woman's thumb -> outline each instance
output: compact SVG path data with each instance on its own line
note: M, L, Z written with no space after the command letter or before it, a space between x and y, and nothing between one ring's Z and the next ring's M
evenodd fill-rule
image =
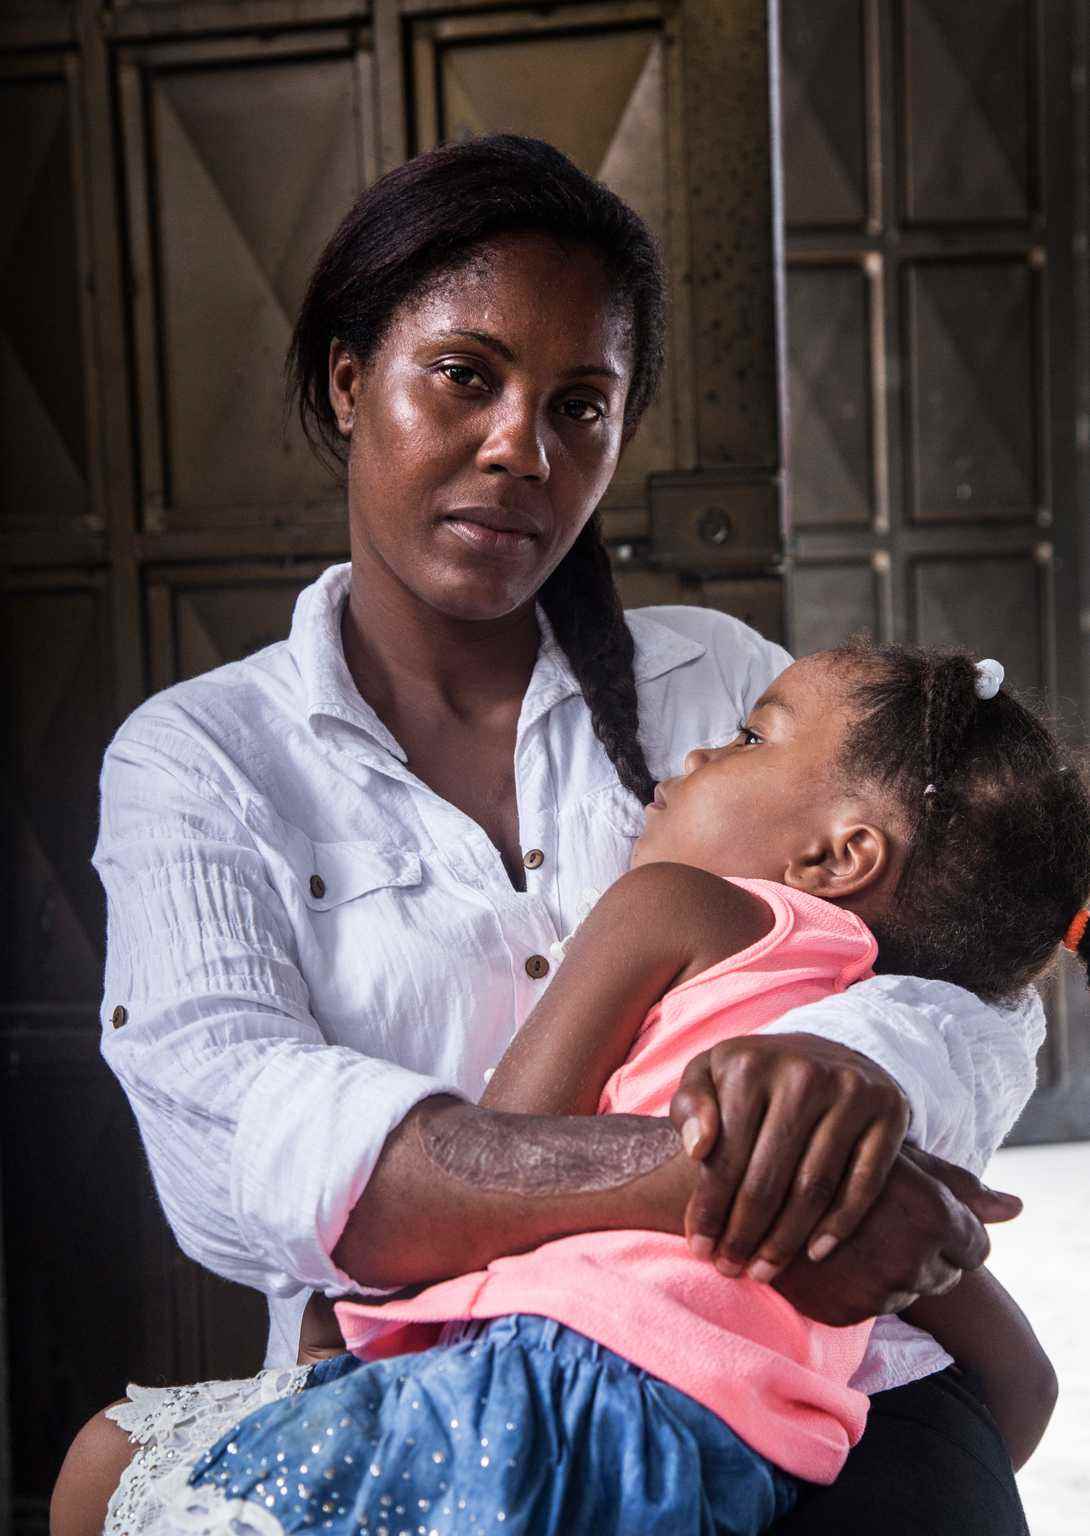
M970 1171L936 1156L906 1146L905 1150L916 1165L941 1182L983 1223L993 1224L1012 1220L1022 1213L1023 1203L1019 1197L1011 1193L995 1190L985 1185Z

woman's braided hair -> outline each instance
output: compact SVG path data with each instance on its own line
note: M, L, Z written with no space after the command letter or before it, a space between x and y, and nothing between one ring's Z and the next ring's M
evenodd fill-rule
M855 641L830 653L855 674L847 689L857 713L848 731L839 766L849 784L874 785L893 796L902 813L909 852L890 913L872 923L879 946L878 970L948 979L992 1000L1013 997L1049 966L1071 922L1090 894L1090 796L1077 766L1066 759L1053 732L1005 687L991 700L977 697L975 660L967 653L904 648ZM1084 935L1079 952L1090 973L1090 936Z
M625 431L633 430L656 393L664 361L665 287L658 247L642 219L611 191L582 172L561 152L541 141L512 134L496 134L438 147L391 171L364 191L319 256L300 311L287 358L288 401L295 400L304 432L319 456L339 467L347 453L327 392L330 342L341 339L363 366L374 356L399 308L420 299L451 275L472 265L497 237L531 232L545 234L565 246L591 249L603 264L614 300L626 313L632 344L632 376L625 407ZM540 600L584 694L596 732L625 787L646 802L654 785L639 741L632 644L596 513L542 588Z

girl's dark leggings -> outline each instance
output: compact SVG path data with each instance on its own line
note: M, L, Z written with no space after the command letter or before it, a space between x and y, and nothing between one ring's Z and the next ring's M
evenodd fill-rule
M837 1482L830 1487L807 1486L794 1510L771 1528L771 1536L1029 1536L1009 1458L994 1422L975 1391L972 1375L952 1367L925 1380L874 1395L863 1438L850 1454Z

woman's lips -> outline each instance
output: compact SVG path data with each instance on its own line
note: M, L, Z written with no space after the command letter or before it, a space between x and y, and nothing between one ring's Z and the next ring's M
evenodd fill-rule
M502 554L520 554L535 544L535 534L518 529L495 527L464 518L445 518L443 522L452 532L470 546L483 552Z
M540 532L536 523L525 514L508 508L487 506L475 507L470 506L453 510L442 518L442 523L464 542L482 552L501 554L522 554L535 544Z
M661 789L661 785L656 784L653 800L645 809L649 811L660 811L666 809L666 801Z

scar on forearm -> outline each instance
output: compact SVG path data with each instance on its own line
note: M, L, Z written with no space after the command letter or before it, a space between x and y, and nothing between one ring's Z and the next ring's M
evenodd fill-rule
M681 1143L671 1122L629 1115L559 1118L497 1114L485 1116L433 1118L419 1127L426 1157L443 1173L477 1190L535 1196L601 1192L619 1188L658 1169L678 1153Z

